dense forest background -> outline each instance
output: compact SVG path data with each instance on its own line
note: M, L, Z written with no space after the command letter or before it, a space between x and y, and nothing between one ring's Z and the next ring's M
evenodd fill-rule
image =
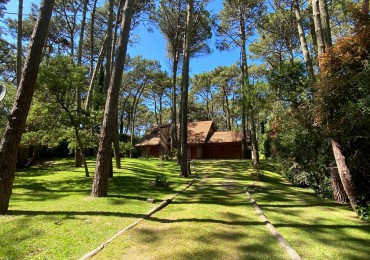
M287 178L295 184L312 188L318 196L332 198L343 203L349 203L364 218L368 218L370 199L370 91L369 54L370 50L369 1L289 0L225 0L221 12L212 12L212 2L205 0L191 0L131 1L63 0L55 2L46 39L43 44L40 67L31 105L22 135L17 158L18 167L28 166L46 157L75 154L77 167L84 164L84 155L95 155L105 141L108 148L112 146L116 156L139 156L133 145L154 125L173 124L173 153L183 159L184 131L183 127L186 121L213 120L220 130L243 132L244 139L248 129L251 133L253 161L257 168L260 155L280 161ZM0 29L0 83L6 87L7 94L0 104L0 136L4 135L18 87L21 85L22 69L39 15L39 6L33 5L30 15L3 19L7 0L0 0L0 15L3 25ZM129 57L123 47L135 41L135 28L143 23L160 30L166 40L168 63L166 68L161 67L159 61L146 59L142 56ZM220 66L211 71L189 76L189 59L208 54L215 48L222 51L240 50L240 59L230 66ZM102 143L102 132L108 132L109 138ZM210 46L211 37L217 38L216 46ZM118 158L116 167L120 167Z

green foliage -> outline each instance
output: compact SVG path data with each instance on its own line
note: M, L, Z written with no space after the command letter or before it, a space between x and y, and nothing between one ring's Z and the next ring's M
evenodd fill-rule
M369 51L370 47L370 26L366 26L354 31L352 36L345 37L337 41L335 45L320 57L320 65L321 73L317 84L316 103L316 115L318 124L324 129L327 137L336 139L341 145L355 185L358 197L368 205L370 200L370 159L370 133L369 129L370 121L370 55Z
M370 213L370 203L368 202L367 204L363 205L358 205L357 207L357 211L356 209L358 216L359 214L359 218L364 221L370 222L370 217L369 219Z
M170 183L167 181L167 177L164 175L156 175L155 178L155 186L158 187L169 187Z

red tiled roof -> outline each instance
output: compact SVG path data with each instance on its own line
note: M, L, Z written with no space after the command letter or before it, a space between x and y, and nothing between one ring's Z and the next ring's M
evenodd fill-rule
M205 143L207 136L211 128L212 124L213 121L202 121L198 122L194 122L188 123L188 144L201 144Z
M215 132L207 143L233 143L238 142L238 143L242 142L242 133L240 132L236 132L229 131L225 132Z

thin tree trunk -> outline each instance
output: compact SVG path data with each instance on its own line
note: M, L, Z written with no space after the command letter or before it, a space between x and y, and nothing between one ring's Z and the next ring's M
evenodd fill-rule
M254 112L252 108L250 113L251 131L251 139L252 151L252 155L253 165L255 165L259 164L259 157L258 144L256 132L256 126L254 116Z
M18 13L18 17L17 44L17 57L16 70L17 76L16 74L17 82L17 86L18 88L20 83L22 72L22 37L23 31L22 27L23 19L23 0L19 0Z
M176 146L177 151L178 150L177 127L177 96L176 92L177 88L177 75L178 63L176 58L174 58L173 66L172 71L172 79L173 83L172 90L172 108L171 106L172 114L172 132L171 143L171 147L172 151ZM178 153L176 154L177 159L179 158Z
M331 143L334 156L338 171L344 189L346 193L349 200L351 206L356 213L356 210L357 202L356 197L356 191L355 186L352 180L352 176L350 171L345 161L345 157L341 151L341 147L339 143L333 139L331 139Z
M83 12L82 16L81 27L79 38L78 50L77 55L77 65L81 67L82 59L82 50L83 44L84 32L86 21L86 17L88 0L84 0ZM86 169L86 162L84 158L84 151L82 151L82 147L79 143L78 147L80 147L75 149L75 165L76 167L80 167L82 162L84 165ZM78 127L81 121L81 109L82 105L81 94L81 87L77 85L76 92L77 113L77 117ZM77 143L77 138L79 137L75 136ZM79 127L78 129L77 127L77 132L79 131Z
M181 134L181 153L180 158L181 176L186 177L189 175L187 165L187 124L188 112L187 114L188 106L188 96L189 78L190 56L190 50L192 29L193 23L192 19L193 13L193 0L189 0L187 8L187 16L185 36L184 47L183 64L182 69L181 92L181 121L180 125L181 129L180 128Z
M35 87L44 44L47 37L48 30L54 4L55 0L41 1L39 16L32 35L27 57L23 69L21 79L11 113L8 117L8 122L0 144L0 213L5 213L8 211L9 203L12 191L13 183L15 177L17 153L30 107Z
M308 76L310 80L314 81L314 72L313 65L311 57L309 53L308 46L304 32L302 18L300 12L299 2L298 0L294 0L294 1L293 5L297 22L297 26L299 35L301 50L304 57L304 59Z
M98 0L94 0L93 7L91 14L91 18L90 35L90 74L91 78L93 77L94 65L94 34L95 18L97 1ZM100 66L96 66L97 68ZM88 104L87 101L86 104ZM103 45L104 47L104 44Z
M80 33L79 40L78 50L77 63L80 66L82 62L82 51L84 35L86 23L86 19L87 9L88 1L90 0L84 0L83 10L82 17Z
M111 161L110 155L113 138L113 131L115 131L116 125L115 121L117 121L116 114L118 103L119 91L122 79L122 76L126 58L127 46L129 38L133 8L135 1L133 0L126 0L125 7L124 6L123 16L120 33L119 43L117 51L117 56L111 79L106 102L102 127L101 132L94 179L91 195L96 197L107 196L108 192L109 165Z
M106 38L105 39L101 47L97 62L95 68L94 70L93 68L93 73L90 80L90 83L86 99L85 108L85 110L90 110L92 102L93 93L94 89L95 81L97 77L97 75L105 54Z
M246 103L246 83L247 64L246 49L245 45L246 43L245 28L243 19L242 14L242 12L240 12L240 32L242 44L241 45L241 67L242 75L241 79L242 111L242 159L246 159L247 157L247 149L248 151L247 138L246 117L247 117L246 112L247 108Z
M114 153L116 163L116 167L117 169L121 169L120 151L119 142L118 122L118 115L116 116L117 120L117 124L114 133L115 134L114 137L113 141Z
M319 0L312 0L312 7L313 17L315 29L316 43L317 47L318 55L319 56L325 52L324 36L322 28L321 21L319 6Z

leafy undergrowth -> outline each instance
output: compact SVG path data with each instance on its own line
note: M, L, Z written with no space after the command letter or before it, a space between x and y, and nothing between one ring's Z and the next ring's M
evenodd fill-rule
M143 221L139 225L120 236L100 252L95 259L288 259L286 255L255 213L253 208L246 198L244 188L251 183L251 172L245 169L250 168L250 161L203 161L196 162L198 177L192 186L178 197L168 206L148 219Z
M182 189L189 180L178 178L179 169L174 162L163 162L156 160L142 160L126 159L122 161L122 170L115 170L114 178L109 180L109 196L105 198L92 198L90 194L92 186L92 177L85 178L83 168L74 168L72 159L64 159L46 163L40 166L17 171L8 215L0 216L0 236L2 240L0 251L0 259L77 259L102 243L108 238L143 215L155 205L145 202L149 197L159 202ZM156 174L166 175L171 186L167 187L155 187L154 183ZM94 170L94 161L90 160L89 165L92 174Z
M359 220L357 216L348 205L339 204L330 200L315 197L310 190L293 186L280 176L277 165L267 161L263 161L261 166L260 179L256 184L257 188L251 190L251 194L269 220L289 242L304 259L369 259L370 251L370 224Z

